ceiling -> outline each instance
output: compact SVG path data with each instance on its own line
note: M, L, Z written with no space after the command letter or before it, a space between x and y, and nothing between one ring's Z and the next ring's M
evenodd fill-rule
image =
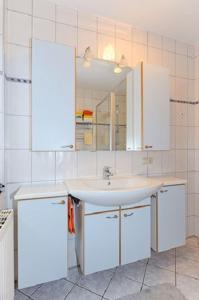
M127 23L144 30L151 31L155 33L163 35L182 41L189 43L194 43L199 42L199 0L107 0L54 0L55 3L65 4L70 7L76 8L87 12L92 13Z

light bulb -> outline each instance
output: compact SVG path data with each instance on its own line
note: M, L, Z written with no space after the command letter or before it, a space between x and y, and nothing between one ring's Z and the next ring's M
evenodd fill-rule
M120 64L116 64L115 68L114 69L114 73L118 74L122 72L122 70L120 66L118 65Z

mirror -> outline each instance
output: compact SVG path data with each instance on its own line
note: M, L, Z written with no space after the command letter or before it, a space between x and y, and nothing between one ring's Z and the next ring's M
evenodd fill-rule
M126 115L127 99L127 93L129 89L127 87L127 75L133 70L129 67L123 67L121 68L114 63L109 61L94 59L88 62L83 58L77 58L76 61L76 149L79 150L99 151L126 150L126 127L127 119Z

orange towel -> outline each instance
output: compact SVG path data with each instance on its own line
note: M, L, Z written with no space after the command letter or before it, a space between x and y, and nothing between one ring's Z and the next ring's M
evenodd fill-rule
M71 234L75 234L75 229L74 214L74 204L73 200L69 195L68 200L68 230Z

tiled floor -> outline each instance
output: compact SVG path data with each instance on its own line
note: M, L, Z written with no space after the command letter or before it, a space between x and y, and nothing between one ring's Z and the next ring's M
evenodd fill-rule
M116 299L122 296L139 292L145 287L167 282L176 285L189 300L199 300L199 241L195 238L187 239L187 245L184 247L158 254L152 252L152 256L150 259L119 267L114 269L96 273L86 276L81 275L76 268L70 270L68 278L29 288L20 291L16 290L15 300L26 300L30 299L35 300L89 300Z

